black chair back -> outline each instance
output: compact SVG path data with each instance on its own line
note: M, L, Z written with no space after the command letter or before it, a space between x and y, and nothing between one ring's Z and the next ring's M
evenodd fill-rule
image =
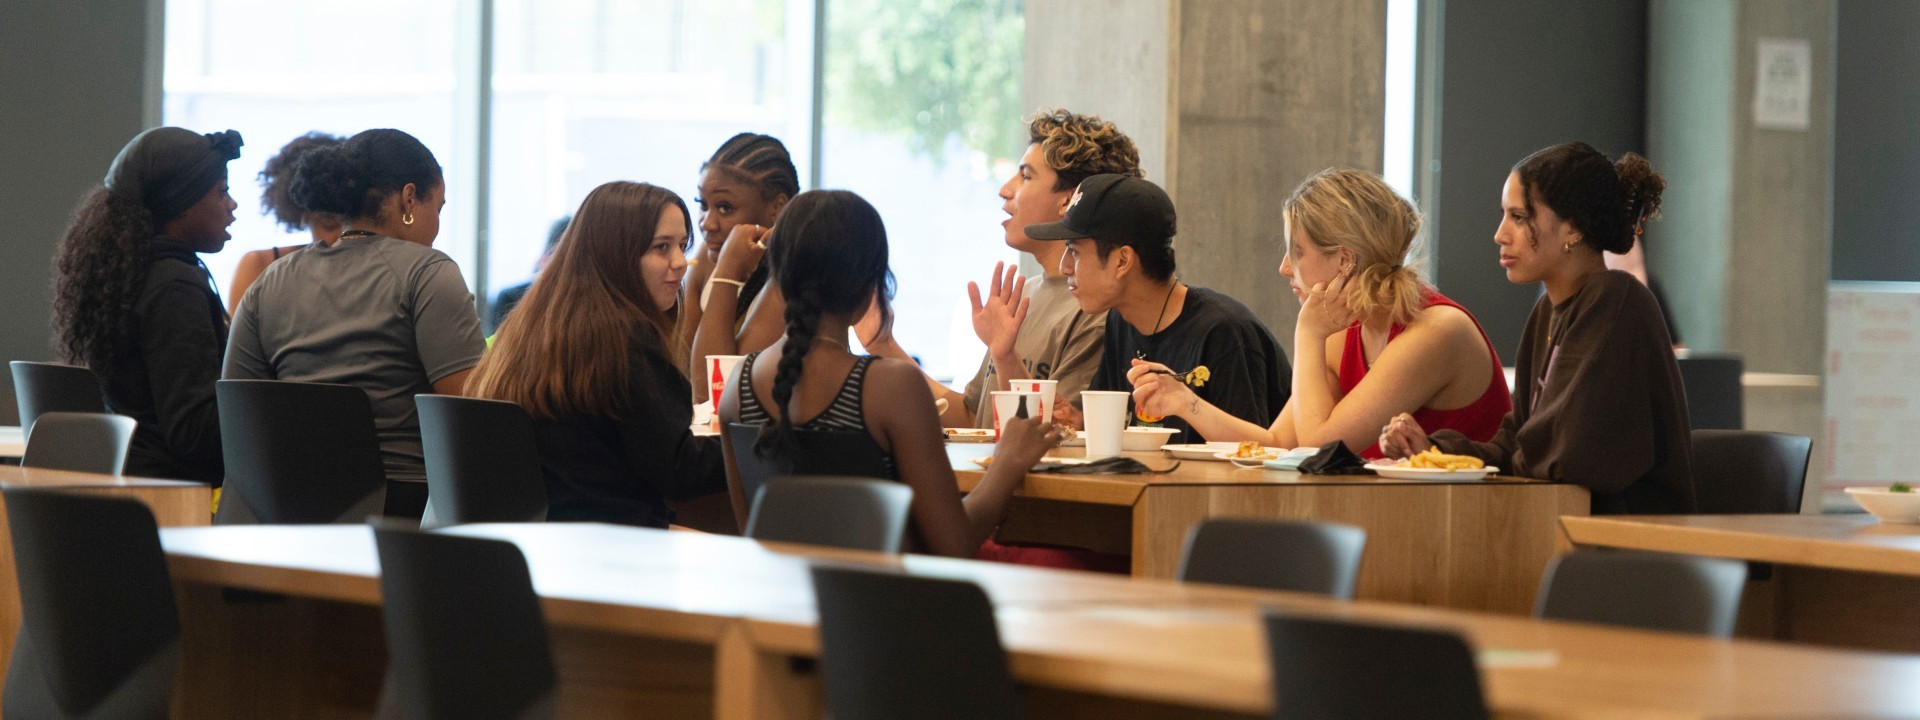
M219 524L300 524L357 523L382 511L385 499L385 473L370 402L364 390L348 385L258 380L223 380L215 383L227 480L215 522Z
M1688 357L1676 359L1687 399L1691 429L1740 429L1744 428L1742 375L1743 371L1743 358L1737 354L1691 353Z
M180 621L155 519L138 501L35 489L6 489L4 493L20 596L22 624L7 671L1 713L7 718L129 718L163 720L168 719L180 657Z
M1177 577L1183 581L1211 583L1321 594L1340 599L1351 599L1365 543L1366 531L1356 527L1331 523L1252 519L1211 519L1196 524L1188 534Z
M557 676L545 623L524 556L512 542L434 533L403 527L391 521L375 521L374 530L381 566L382 610L389 654L387 683L379 716L426 720L528 720L553 717Z
M1725 559L1637 552L1588 550L1564 555L1549 563L1536 603L1535 617L1706 635L1723 638L1732 635L1748 570L1743 562Z
M97 379L88 368L55 363L24 361L10 361L10 366L16 394L20 426L29 431L38 417L47 412L107 413L104 395Z
M895 481L839 477L793 476L777 479L762 486L745 527L745 537L763 540L892 553L902 552L913 492L909 486Z
M1697 429L1691 432L1692 466L1698 500L1698 512L1702 514L1740 514L1799 513L1806 474L1810 461L1811 437L1760 431Z
M1266 619L1274 696L1273 717L1291 720L1371 720L1381 718L1421 718L1425 720L1485 720L1489 719L1473 654L1461 636L1447 631L1271 614Z
M537 522L546 520L548 503L539 453L530 416L519 405L508 402L440 395L418 395L415 399L420 423L429 496L421 527L429 529L454 524L490 522Z
M811 569L818 611L822 666L827 706L834 720L872 720L904 718L931 720L1000 720L1020 717L1018 694L998 634L991 604L982 590L972 583L850 568L816 566Z
M21 461L22 466L114 475L122 473L137 423L132 417L102 413L50 412L42 414L29 432L27 446Z
M735 422L727 426L738 477L738 493L735 504L738 523L745 528L749 510L764 485L773 478L795 475L861 477L891 479L895 477L871 436L863 432L841 431L796 431L796 440L801 450L793 462L777 462L760 457L753 448L760 438L761 426Z

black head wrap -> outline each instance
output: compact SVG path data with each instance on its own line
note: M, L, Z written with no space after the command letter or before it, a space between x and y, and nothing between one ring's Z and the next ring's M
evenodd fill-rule
M160 127L141 132L121 150L109 168L104 184L114 194L140 201L162 222L179 216L205 196L227 173L227 162L238 157L243 144L240 134L233 130L202 135L182 128Z

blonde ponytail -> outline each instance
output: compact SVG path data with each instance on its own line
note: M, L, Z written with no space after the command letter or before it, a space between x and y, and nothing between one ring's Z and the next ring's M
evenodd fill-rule
M1303 233L1311 244L1324 250L1347 249L1355 258L1355 271L1348 280L1348 301L1355 310L1368 315L1384 312L1393 324L1406 325L1425 305L1426 285L1411 263L1414 239L1418 236L1422 221L1418 211L1377 176L1357 170L1330 168L1307 178L1289 197L1284 212L1292 232Z

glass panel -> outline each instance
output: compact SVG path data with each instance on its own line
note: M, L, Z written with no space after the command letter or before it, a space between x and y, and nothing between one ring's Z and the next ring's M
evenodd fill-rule
M788 145L805 179L811 95L812 3L801 0L495 0L489 294L529 280L552 222L574 211L590 189L610 180L643 181L670 188L693 207L700 165L732 134L748 131L772 134Z
M396 127L415 135L433 151L445 169L450 188L473 182L455 160L455 0L330 0L324 3L265 3L254 0L169 0L166 5L163 123L205 132L235 128L247 141L241 157L229 164L232 193L239 206L227 250L204 258L223 290L245 251L307 243L307 233L289 233L262 214L256 173L285 142L313 130L346 136L371 127ZM450 251L471 279L474 259L459 249L472 247L470 225L452 206L443 215L440 248Z
M962 385L974 375L985 349L972 334L964 281L987 279L996 260L1014 260L1019 255L1004 244L1002 203L997 190L1012 174L1026 142L1020 105L1020 79L1024 24L1023 3L1018 0L924 0L912 4L888 0L831 0L827 14L822 185L856 191L875 205L886 220L899 292L895 300L897 338L936 376Z

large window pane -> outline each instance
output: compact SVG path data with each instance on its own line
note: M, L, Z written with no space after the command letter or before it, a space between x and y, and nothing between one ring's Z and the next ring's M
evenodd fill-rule
M667 187L694 204L700 165L732 134L749 131L771 134L786 142L805 179L811 92L812 2L793 0L496 0L489 274L490 293L528 279L552 221L573 211L591 188L610 180L636 180Z
M1012 172L1025 143L1019 84L1024 25L1023 4L1017 0L831 0L828 10L822 160L823 186L854 190L873 202L885 218L891 243L891 262L898 279L896 336L934 374L963 385L975 371L985 349L972 334L967 315L966 280L985 280L996 260L1012 260L1018 255L1004 244L1002 200L995 194Z
M306 233L289 234L261 213L256 172L286 142L313 129L345 136L372 127L396 127L415 135L433 151L445 169L450 190L473 181L455 154L455 82L456 0L330 0L324 3L260 2L256 0L169 0L166 4L163 123L207 132L231 128L241 131L247 143L240 158L229 164L232 192L239 206L227 251L204 258L223 289L241 255L249 250L306 242ZM458 207L447 208L437 246L453 255L472 280L472 229Z

